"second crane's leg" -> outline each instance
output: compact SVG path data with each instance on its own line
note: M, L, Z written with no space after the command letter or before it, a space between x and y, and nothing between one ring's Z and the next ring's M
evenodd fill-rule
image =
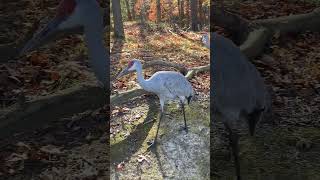
M234 157L234 161L235 167L236 172L237 180L241 180L240 170L239 153L239 137L237 133L231 131L233 130L231 129L226 123L225 126L227 129L229 133L229 137L230 143L232 149L232 153Z
M186 121L185 112L184 104L185 103L181 102L181 105L183 113L184 119L184 123L185 127L184 128L187 133L188 131L187 125Z

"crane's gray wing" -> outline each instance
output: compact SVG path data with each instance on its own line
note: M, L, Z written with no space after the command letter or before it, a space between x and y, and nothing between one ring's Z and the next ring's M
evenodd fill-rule
M250 63L247 58L243 55L238 47L231 41L221 36L216 33L212 33L211 38L212 45L211 62L212 66L211 75L213 83L213 102L217 108L221 110L225 108L233 109L237 109L241 108L245 111L250 112L256 108L264 106L265 97L266 89L263 80L253 64Z
M191 96L193 92L192 87L191 85L183 75L177 74L172 74L172 76L170 76L166 77L166 79L164 83L164 86L171 95L175 96L174 98L181 96L187 97Z

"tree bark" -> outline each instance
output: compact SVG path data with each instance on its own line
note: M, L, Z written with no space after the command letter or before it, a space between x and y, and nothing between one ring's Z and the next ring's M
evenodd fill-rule
M180 18L181 16L181 0L179 0L177 1L178 5L178 12Z
M130 10L129 0L125 0L126 7L127 11L128 20L131 21L132 21L132 16Z
M186 0L186 14L188 26L190 25L190 0Z
M131 0L131 9L132 7L131 11L132 15L132 19L135 20L136 19L136 15L135 8L136 0Z
M143 0L142 6L140 10L140 16L141 22L144 26L146 22L146 7L145 0Z
M116 38L123 39L125 38L123 24L122 18L121 11L120 1L118 0L112 0L112 7L114 23L114 34Z
M193 31L197 31L199 30L198 25L198 0L191 0L191 8L190 6L191 14L191 28Z
M173 2L171 1L167 2L169 3L169 23L173 23Z
M199 14L198 22L200 27L198 28L202 29L203 27L203 21L205 20L203 11L202 4L203 1L201 0L199 0L198 8Z
M160 0L156 0L156 4L157 18L157 23L160 23L161 21L161 5Z
M180 17L181 26L185 25L184 24L184 11L185 5L184 4L184 0L179 0L181 1L180 4L180 8L181 12Z

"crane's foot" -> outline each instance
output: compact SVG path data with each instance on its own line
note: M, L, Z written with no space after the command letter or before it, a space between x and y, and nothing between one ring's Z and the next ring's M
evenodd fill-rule
M157 145L157 142L154 140L149 141L147 142L148 146L147 148L148 150L153 149L155 149Z

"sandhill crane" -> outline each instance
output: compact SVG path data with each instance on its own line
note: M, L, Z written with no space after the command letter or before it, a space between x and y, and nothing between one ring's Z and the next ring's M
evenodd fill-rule
M212 33L211 40L213 42L211 56L211 65L212 67L211 72L213 96L212 96L214 115L214 122L217 119L222 121L229 133L230 143L233 150L233 155L235 159L235 164L237 179L241 180L240 171L240 166L238 158L238 143L239 137L237 133L242 123L248 124L250 135L254 135L256 123L261 119L264 112L270 108L270 98L263 80L256 68L241 52L239 48L229 40L221 36L216 33ZM210 43L208 35L203 35L202 40L206 47L210 48Z
M187 133L188 131L185 114L185 110L184 105L186 101L189 103L194 93L191 83L180 73L173 71L159 71L152 75L149 79L145 80L142 71L142 66L141 61L137 59L132 59L134 60L129 61L128 66L121 71L116 78L119 78L124 75L131 71L137 71L137 79L140 86L146 91L154 93L159 97L160 101L161 110L155 138L153 142L149 147L155 147L157 140L160 123L163 116L165 102L169 100L174 100L178 99L182 108L184 120L184 128Z
M107 76L109 69L108 52L104 46L103 39L103 33L104 29L103 22L103 15L100 6L96 0L62 0L59 5L55 16L39 33L35 34L33 38L27 42L27 43L21 50L20 54L23 54L33 49L37 44L39 42L59 30L63 30L78 27L83 27L85 36L85 41L87 45L89 58L91 62L90 63L97 78L105 87L107 84Z

